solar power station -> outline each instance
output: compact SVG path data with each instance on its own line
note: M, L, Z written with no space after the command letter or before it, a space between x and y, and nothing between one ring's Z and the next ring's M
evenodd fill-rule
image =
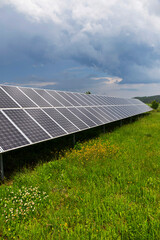
M38 89L10 86L0 85L0 145L1 167L1 174L3 168L2 153L29 145L49 140L63 136L76 133L85 130L127 118L153 110L149 106L136 99L127 99L111 97L80 93L66 92L51 90Z

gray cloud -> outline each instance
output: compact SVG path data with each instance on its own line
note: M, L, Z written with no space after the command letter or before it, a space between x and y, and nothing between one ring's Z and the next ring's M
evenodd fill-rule
M117 77L124 80L118 83L121 84L159 83L160 75L160 63L159 59L160 55L160 15L158 10L160 7L158 0L151 1L147 0L132 0L128 1L124 0L120 2L116 0L102 1L95 1L91 0L76 2L72 0L57 1L45 0L47 1L39 0L24 1L18 0L2 0L0 6L0 33L2 37L0 45L0 70L2 74L1 81L17 81L17 83L29 80L33 74L40 80L42 85L44 81L57 83L56 88L84 89L98 86L90 78L100 78L102 86L105 78L113 78ZM78 71L71 71L70 68L74 68Z

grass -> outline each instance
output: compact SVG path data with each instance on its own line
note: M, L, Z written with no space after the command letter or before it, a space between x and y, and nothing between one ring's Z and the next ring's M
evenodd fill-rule
M159 135L160 131L160 112L154 112L133 123L117 128L114 132L103 134L96 138L82 143L77 143L73 149L63 151L57 161L50 161L47 163L40 164L32 170L26 169L25 172L16 174L7 182L0 187L0 233L1 239L63 239L78 239L82 240L97 239L126 239L147 240L160 239L160 139Z

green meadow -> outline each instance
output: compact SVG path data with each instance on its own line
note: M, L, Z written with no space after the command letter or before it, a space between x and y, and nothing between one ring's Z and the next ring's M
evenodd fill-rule
M47 162L37 164L33 169L27 168L20 172L15 173L0 186L0 239L54 240L58 239L67 240L74 239L81 240L124 239L147 240L160 239L160 112L153 112L145 116L134 122L123 125L114 129L114 131L101 134L95 138L81 142L77 142L74 148L63 150L55 160L55 153L52 159Z

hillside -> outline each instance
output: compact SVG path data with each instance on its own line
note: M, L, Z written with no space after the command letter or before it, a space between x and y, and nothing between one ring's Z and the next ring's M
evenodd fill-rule
M102 134L98 137L82 143L77 143L74 148L65 151L60 155L58 160L38 165L33 171L29 169L22 173L14 174L10 180L5 182L0 188L0 239L32 239L36 240L43 239L63 239L67 240L83 239L87 240L92 239L135 239L143 240L150 239L155 240L159 239L160 233L160 170L160 140L159 136L160 128L160 112L152 112L137 121L115 129L113 132Z
M153 96L149 96L139 97L135 97L135 99L138 99L147 104L148 104L155 100L158 102L160 102L160 95L157 95Z

